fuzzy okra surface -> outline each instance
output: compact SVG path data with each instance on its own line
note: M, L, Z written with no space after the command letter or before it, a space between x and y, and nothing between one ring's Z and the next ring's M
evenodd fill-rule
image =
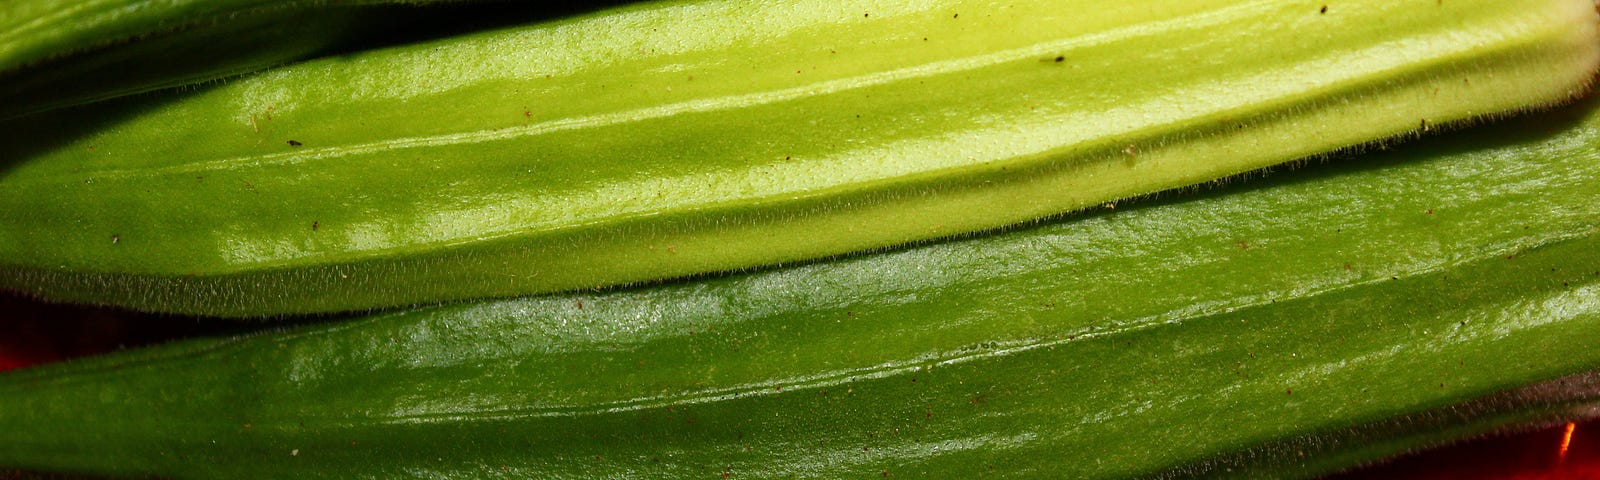
M1434 424L1396 423L1377 438L1350 440L1349 429L1438 408L1501 390L1600 366L1600 203L1592 201L1600 186L1600 102L1579 105L1365 157L1346 158L1220 189L1141 202L996 235L749 274L600 293L557 295L408 310L234 338L196 340L0 375L0 465L184 478L574 478L730 476L816 478L891 476L925 478L1021 477L1108 478L1236 471L1272 478L1317 474L1414 446Z
M205 88L31 116L2 126L20 140L0 146L0 286L54 299L223 316L258 316L390 307L459 299L588 289L819 258L1004 226L1136 195L1192 184L1365 142L1570 98L1586 86L1598 57L1593 4L1582 0L1345 1L1329 5L1303 1L699 1L651 2L552 22L313 61Z

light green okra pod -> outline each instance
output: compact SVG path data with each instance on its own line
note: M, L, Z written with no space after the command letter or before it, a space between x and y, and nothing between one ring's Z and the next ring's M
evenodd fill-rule
M1571 98L1587 85L1598 57L1594 6L1589 0L1309 1L701 1L653 2L555 22L310 62L198 91L32 117L2 126L14 140L0 149L0 285L49 298L118 304L140 309L238 316L334 311L599 287L812 259L1014 224L1122 198L1187 185L1365 142Z

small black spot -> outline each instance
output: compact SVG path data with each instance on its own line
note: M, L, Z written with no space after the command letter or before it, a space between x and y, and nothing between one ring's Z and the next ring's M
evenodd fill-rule
M959 13L955 13L952 18L955 19L959 18Z
M1064 56L1056 56L1053 60L1054 62L1059 63L1064 61Z
M300 142L295 140L289 140L286 142L289 146L294 147L298 147L304 145Z
M1327 5L1322 5L1319 12L1321 14L1326 14L1328 9Z
M312 230L314 231L318 230L319 226L319 221L314 221L312 225Z

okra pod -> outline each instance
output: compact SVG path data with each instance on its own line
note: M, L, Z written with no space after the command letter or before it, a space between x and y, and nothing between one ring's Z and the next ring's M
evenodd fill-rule
M183 478L612 478L617 477L972 478L978 476L1112 478L1194 471L1237 452L1259 452L1272 477L1311 475L1392 452L1404 443L1318 441L1357 427L1592 368L1600 355L1600 203L1592 201L1600 186L1600 113L1594 103L1378 155L1307 168L1205 194L1154 200L997 235L702 281L407 310L233 338L204 339L0 374L0 465ZM1419 421L1392 425L1396 436L1432 427ZM1310 445L1300 449L1268 448L1296 440Z
M0 150L9 165L0 182L0 286L54 299L116 304L139 309L235 316L340 311L603 287L815 259L1006 226L1384 139L1570 99L1588 85L1598 57L1594 5L1589 0L1307 1L801 1L698 0L648 3L547 23L308 62L197 91L34 116L2 126L14 136Z

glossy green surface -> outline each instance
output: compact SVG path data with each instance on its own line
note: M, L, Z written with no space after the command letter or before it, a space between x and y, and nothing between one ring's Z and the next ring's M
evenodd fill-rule
M1345 429L1309 433L1227 454L1151 476L1155 478L1254 478L1273 479L1303 477L1383 463L1395 457L1483 437L1507 434L1600 417L1600 371L1588 371L1496 393L1440 408L1406 414ZM1494 478L1494 473L1486 473L1482 478Z
M579 478L739 476L971 478L975 476L1092 478L1180 472L1232 452L1330 434L1600 365L1600 182L1600 111L1591 103L1425 142L1395 152L1311 166L1230 188L1121 207L1002 234L750 274L612 292L551 296L411 310L235 338L192 341L0 375L0 463L28 468L159 474L188 478ZM1285 474L1306 474L1338 466L1318 463Z
M346 310L599 287L810 259L992 228L1215 178L1454 121L1571 97L1587 82L1598 58L1593 4L1588 0L1346 1L1328 7L1308 1L788 1L703 0L644 4L545 24L310 62L195 92L32 117L0 127L18 138L0 149L0 285L56 299L234 316Z

